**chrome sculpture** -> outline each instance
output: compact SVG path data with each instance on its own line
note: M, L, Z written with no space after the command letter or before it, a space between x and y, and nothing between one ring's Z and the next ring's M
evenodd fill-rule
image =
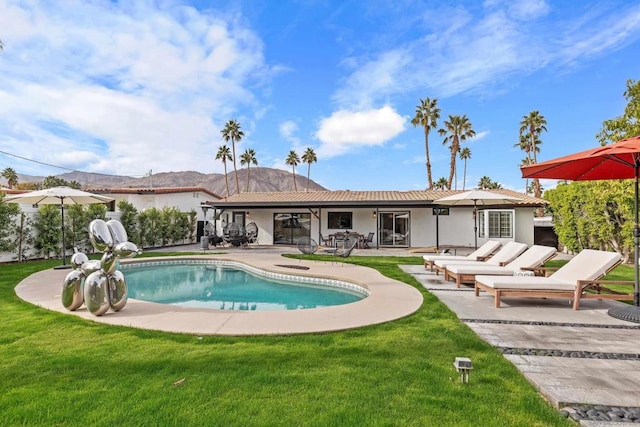
M75 252L71 259L73 270L67 275L63 283L62 292L62 303L64 307L71 311L77 310L84 303L89 312L97 316L101 316L109 310L118 311L125 307L127 300L127 287L125 277L118 269L120 258L128 258L136 256L142 252L134 243L128 241L128 237L126 231L120 222L116 220L105 221L98 219L91 221L89 227L89 238L95 250L103 253L101 260L89 260L85 253Z

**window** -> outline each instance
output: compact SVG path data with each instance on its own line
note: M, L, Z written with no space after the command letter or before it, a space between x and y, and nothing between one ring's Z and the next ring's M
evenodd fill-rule
M512 238L514 234L513 229L513 223L514 211L510 210L484 210L478 212L479 237L500 238Z
M352 229L352 212L328 212L328 229Z

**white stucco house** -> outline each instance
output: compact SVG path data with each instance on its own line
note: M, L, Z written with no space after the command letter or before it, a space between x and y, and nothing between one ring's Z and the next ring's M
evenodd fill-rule
M423 247L443 245L472 247L489 239L524 242L530 245L534 244L534 209L547 204L544 200L510 190L491 190L515 201L509 204L478 206L476 219L473 207L444 206L437 203L437 199L463 192L461 190L391 191L345 191L243 193L207 202L211 209L220 216L221 226L234 221L243 225L253 222L259 227L258 240L261 245L293 245L302 237L307 236L319 242L328 235L339 232L349 232L364 235L374 233L372 247Z

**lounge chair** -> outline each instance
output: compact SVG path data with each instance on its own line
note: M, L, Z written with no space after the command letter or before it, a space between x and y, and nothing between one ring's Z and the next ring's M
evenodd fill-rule
M462 260L471 260L469 261L483 260L487 259L492 254L500 248L501 244L499 241L489 240L480 247L470 254L466 256L460 256L436 254L423 256L424 264L425 268L429 268L433 273L434 269L434 265L435 261L445 258L451 260L457 259Z
M455 280L458 289L462 283L474 284L476 275L505 275L512 276L521 270L530 271L532 275L536 269L555 256L557 248L539 245L534 245L505 266L499 266L480 264L450 264L446 267L445 276L448 280Z
M548 277L499 276L477 275L475 282L475 296L479 295L481 289L495 296L495 307L500 308L501 297L569 298L573 300L573 309L578 310L581 299L598 299L633 300L633 295L616 291L606 287L612 284L633 285L632 281L621 281L599 280L622 261L622 257L619 253L595 250L585 249Z
M445 272L445 280L449 280L446 274L446 270L449 265L464 265L471 264L478 265L503 266L511 262L527 249L527 244L512 241L507 243L493 255L485 261L457 260L450 260L444 259L435 261L434 266L436 273Z

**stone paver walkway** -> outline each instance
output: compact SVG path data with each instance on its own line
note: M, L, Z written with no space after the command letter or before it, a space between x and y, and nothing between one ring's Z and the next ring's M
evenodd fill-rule
M481 338L501 351L552 404L559 408L567 408L571 413L577 405L586 405L608 411L612 408L640 409L640 325L612 318L606 313L609 308L623 303L611 301L584 300L579 311L573 311L567 299L505 298L500 309L494 308L493 297L484 293L475 298L472 287L457 289L454 282L445 283L441 275L437 276L420 266L402 266L403 270L411 274L427 289L444 303ZM616 425L620 423L593 421L583 421L584 425Z

